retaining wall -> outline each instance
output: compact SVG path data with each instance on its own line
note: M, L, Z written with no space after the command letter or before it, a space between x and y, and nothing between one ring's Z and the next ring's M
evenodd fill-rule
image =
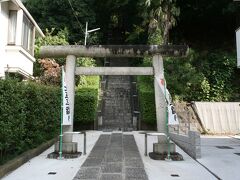
M171 140L173 141L180 147L188 154L192 157L192 158L197 159L201 158L201 148L200 133L195 131L190 131L189 130L188 135L183 135L175 133L169 133Z
M37 156L50 147L56 142L58 138L53 138L55 139L49 140L49 141L42 144L36 148L29 150L22 154L12 160L11 160L5 164L0 166L0 179L6 175L10 172L16 169L34 157Z

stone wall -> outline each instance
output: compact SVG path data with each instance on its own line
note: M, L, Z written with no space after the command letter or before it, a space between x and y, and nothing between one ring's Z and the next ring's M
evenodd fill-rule
M188 154L192 157L192 158L197 159L201 158L201 144L200 133L195 131L188 131L188 135L183 135L175 133L169 133L169 135L172 141L173 141L180 147Z
M188 134L189 129L190 130L193 131L197 131L201 133L205 131L204 130L202 126L200 121L199 120L197 115L194 111L191 104L186 102L176 102L178 103L174 103L175 109L177 113L179 121L179 130L175 131L176 133L177 131L181 134ZM171 129L170 127L170 131L174 131Z

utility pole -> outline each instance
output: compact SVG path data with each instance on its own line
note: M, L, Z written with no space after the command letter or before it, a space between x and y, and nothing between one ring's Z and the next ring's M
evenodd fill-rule
M95 31L100 30L100 28L92 29L93 30L88 30L88 22L86 22L85 35L85 39L84 43L85 47L87 43L88 34Z

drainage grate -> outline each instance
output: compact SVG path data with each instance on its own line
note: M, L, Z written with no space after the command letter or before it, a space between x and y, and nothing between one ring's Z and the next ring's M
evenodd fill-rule
M226 146L216 146L217 148L222 149L234 149L232 147Z
M171 174L172 177L181 177L177 174Z
M240 153L233 153L235 154L239 156L240 156Z

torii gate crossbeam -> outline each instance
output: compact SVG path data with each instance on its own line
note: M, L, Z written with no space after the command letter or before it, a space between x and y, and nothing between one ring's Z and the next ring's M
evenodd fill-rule
M77 57L123 57L132 58L149 56L153 56L157 54L161 54L161 56L185 56L188 49L188 47L184 45L103 45L93 46L71 45L66 45L64 46L44 46L40 48L40 57L57 58L65 57L68 55L73 55Z

